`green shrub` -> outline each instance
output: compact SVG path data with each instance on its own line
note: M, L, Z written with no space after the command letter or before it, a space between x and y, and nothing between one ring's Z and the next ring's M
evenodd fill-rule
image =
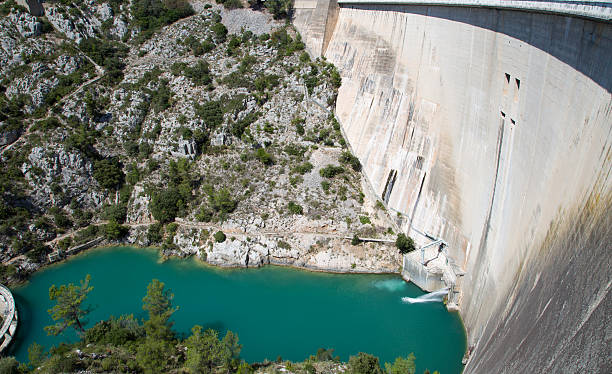
M221 4L225 7L224 8L231 10L232 9L242 8L242 4L240 0L217 0L215 1L219 4Z
M416 370L415 364L414 362L415 358L414 354L410 353L406 358L400 357L396 358L393 364L387 363L385 364L386 374L415 374Z
M218 43L222 43L226 40L228 32L227 28L220 22L216 22L211 28L215 35L215 39Z
M58 247L63 250L66 251L71 246L72 242L72 238L70 237L66 237L58 242Z
M267 0L265 3L266 8L270 11L275 19L289 18L293 12L293 0Z
M361 242L361 241L357 235L358 234L354 234L354 235L351 241L351 244L355 246L360 244Z
M19 362L13 357L4 357L0 359L0 373L5 374L16 374L20 373L19 366Z
M110 344L116 346L122 346L130 341L134 341L139 338L144 336L144 329L132 315L129 315L118 318L112 317L108 320L98 322L92 327L86 331L83 339L86 343L103 345Z
M403 254L408 253L415 250L415 245L413 239L409 237L402 233L401 233L397 235L396 243L395 244L399 251Z
M335 67L334 66L330 74L331 82L333 87L337 89L338 88L341 86L341 81L342 81L341 77L339 73Z
M125 177L120 164L116 159L102 159L104 160L94 161L94 170L93 175L97 182L104 188L111 190L116 190L120 188L124 181Z
M329 164L324 168L322 168L319 172L322 177L329 178L333 178L338 175L344 173L344 168L340 166L337 166Z
M257 159L265 165L270 165L274 164L274 160L272 156L262 148L258 148L260 149L257 149L256 154Z
M370 218L367 216L360 216L359 219L362 224L370 224L371 222Z
M168 85L169 81L164 79L160 83L157 90L151 92L151 96L150 107L155 113L160 113L171 107L171 99L173 95L171 90Z
M170 188L170 189L154 192L149 205L150 210L154 218L162 224L173 221L178 213L178 205L180 198L179 192L174 188Z
M128 228L119 224L118 222L114 220L110 220L108 224L105 225L104 229L106 238L110 240L116 240L120 239L126 235L128 231Z
M109 220L113 220L119 223L124 223L127 215L127 205L123 204L114 204L105 206L102 215L103 218Z
M125 66L123 60L127 55L129 49L120 43L108 40L95 38L85 38L79 44L79 48L95 62L104 67L106 72L104 80L110 85L114 85L120 82L123 78L123 70Z
M198 86L210 85L212 82L212 78L210 74L210 66L206 61L200 60L192 67L187 66L182 69L186 77L190 78L195 85Z
M233 200L228 189L222 188L209 195L209 202L212 208L217 212L224 214L230 213L234 211L237 206L237 201Z
M294 143L291 143L286 146L285 145L284 151L285 153L291 156L299 157L299 158L303 157L307 150L307 148L303 146L298 145Z
M235 137L241 138L247 128L253 123L261 116L261 112L250 112L241 119L233 123L231 127L231 131L232 135L237 136Z
M159 223L154 223L149 226L147 233L147 238L149 242L149 243L154 244L159 243L162 241L163 237L163 225Z
M312 171L314 167L310 162L306 161L306 162L297 165L293 168L290 170L294 173L297 173L303 175Z
M288 209L290 213L295 214L303 214L303 207L300 205L292 201L291 200L288 204Z
M143 41L151 37L155 31L166 25L170 24L180 19L193 15L195 12L187 0L136 0L132 2L131 9L132 20L130 24L142 30L138 40Z
M222 231L218 231L214 234L214 238L217 243L221 243L225 241L226 240L226 236Z
M352 168L354 170L360 172L362 167L360 162L358 158L349 152L347 151L343 151L339 158L339 161L344 164L349 164Z
M196 104L195 107L196 114L203 119L208 129L212 130L216 128L223 123L223 111L220 102L216 101L209 101L201 105Z
M381 370L378 357L376 357L370 354L359 352L357 356L350 356L348 366L351 374L382 374L382 370Z
M331 185L332 184L328 181L322 181L321 184L321 186L324 192L327 193L329 192Z

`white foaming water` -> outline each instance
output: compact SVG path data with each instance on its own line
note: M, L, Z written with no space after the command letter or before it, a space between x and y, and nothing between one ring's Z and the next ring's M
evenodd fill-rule
M419 303L438 302L442 302L445 295L447 295L449 290L448 288L444 288L415 298L405 297L402 298L402 302L407 303Z
M374 287L378 288L379 289L393 292L402 290L406 287L406 283L404 280L400 279L389 279L387 280L381 281L377 281L373 283Z

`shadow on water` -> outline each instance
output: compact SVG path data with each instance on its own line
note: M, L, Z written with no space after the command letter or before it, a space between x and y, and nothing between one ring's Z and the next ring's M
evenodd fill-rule
M7 350L6 355L10 356L15 355L17 351L21 349L21 345L24 344L25 337L31 336L34 333L31 321L33 308L36 308L28 300L19 295L13 294L13 297L15 301L18 315L18 325L16 333L12 341Z

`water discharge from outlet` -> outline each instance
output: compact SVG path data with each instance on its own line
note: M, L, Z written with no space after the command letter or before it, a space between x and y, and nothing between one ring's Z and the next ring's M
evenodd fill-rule
M406 297L402 297L402 302L411 304L418 303L443 302L444 297L449 293L449 288L442 288L442 289L420 296L416 298Z

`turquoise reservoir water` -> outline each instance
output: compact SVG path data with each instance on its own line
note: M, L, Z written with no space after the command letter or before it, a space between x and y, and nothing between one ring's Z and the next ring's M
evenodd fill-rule
M229 329L237 333L243 346L242 357L249 362L276 359L279 355L286 359L300 361L315 353L319 347L333 348L343 360L361 351L375 354L384 362L414 352L419 373L426 368L446 374L461 373L461 361L466 345L464 330L458 314L447 312L442 303L403 304L400 297L416 297L424 293L395 275L370 275L317 273L279 267L266 267L259 269L218 269L205 266L193 259L186 260L174 259L159 264L157 251L127 248L94 249L63 263L55 265L35 274L27 285L13 289L19 313L20 323L16 339L10 349L20 361L27 361L27 347L34 341L48 348L64 340L77 338L73 333L63 337L49 337L42 328L52 323L47 311L52 305L48 297L48 289L53 284L76 283L90 273L94 289L87 299L96 309L90 314L88 328L96 321L129 313L144 317L141 300L151 279L156 278L164 282L175 293L174 304L181 308L174 314L175 330L186 334L195 323L222 331Z

